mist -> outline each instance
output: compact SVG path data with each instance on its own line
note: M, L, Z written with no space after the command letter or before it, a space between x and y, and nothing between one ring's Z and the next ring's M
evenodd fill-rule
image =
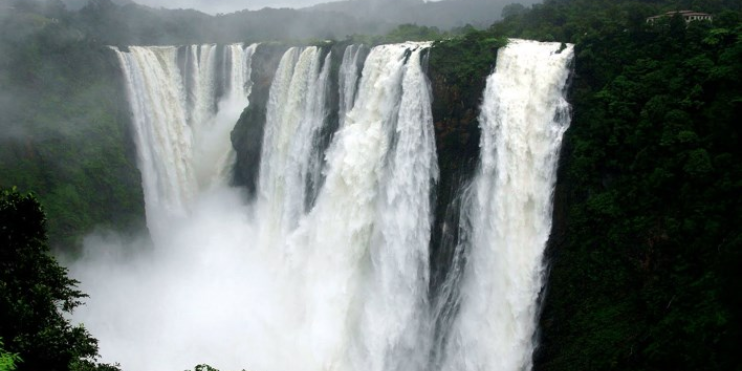
M164 0L138 0L135 2L152 7L162 7L172 9L182 8L183 9L195 9L209 14L228 13L244 10L258 10L266 7L277 8L300 8L313 5L324 2L323 0L225 0L182 0L178 1Z
M186 212L173 215L150 214L149 228L125 234L98 232L85 238L81 259L67 262L72 276L81 282L79 289L90 296L86 306L77 309L73 315L76 322L81 323L100 341L100 352L105 362L120 362L125 370L154 371L185 369L205 362L224 370L237 369L276 370L321 369L326 359L332 359L348 341L373 341L379 353L375 357L382 360L388 333L379 333L372 323L385 323L396 331L425 318L406 311L387 313L385 303L395 300L419 300L402 294L386 295L384 290L420 290L416 285L397 287L398 277L387 278L391 283L366 283L369 287L348 287L347 282L358 283L372 269L368 251L350 251L346 254L322 249L323 232L343 243L324 244L330 247L343 246L351 237L341 234L358 229L367 234L373 230L366 219L338 218L354 202L367 202L359 216L369 219L374 205L366 198L378 190L365 189L357 194L346 194L342 203L327 196L323 217L309 218L303 221L298 233L283 241L289 248L276 250L260 233L269 222L256 217L259 205L247 201L241 192L222 183L211 183L200 178L197 184L206 184L188 200ZM58 136L60 128L76 130L75 136L84 139L75 148L86 149L85 141L94 138L74 123L115 122L128 124L127 120L106 116L101 120L87 114L96 110L72 111L71 119L40 118L39 122L56 124L36 129L35 135ZM65 179L58 182L67 186L48 197L64 203L64 210L81 210L74 200L100 198L90 203L106 207L115 202L121 193L105 193L110 187L95 184L95 195L68 193L87 188L73 186ZM358 301L378 300L362 315L386 317L359 324L367 334L360 340L348 328L343 312L357 310ZM406 17L414 12L397 12L397 6L422 7L423 2L409 1L374 7L380 11L369 18L379 20L395 12ZM430 12L427 18L411 18L421 22L462 21L456 18L444 19L446 6L456 6L452 0ZM105 22L96 23L96 14L89 13L87 21L99 28L120 30L120 42L132 34L125 26L117 29ZM90 52L102 65L97 76L112 76L102 55L111 51L102 47ZM364 168L347 175L370 188L375 182L367 177L375 172ZM94 104L98 96L96 86L79 93L77 101ZM217 125L236 122L243 105L237 109L221 108L232 113L226 117L217 115ZM363 144L361 138L376 138L378 131L348 133L351 144ZM212 3L200 10L212 13L226 11L237 3ZM66 171L53 166L55 152L45 156L49 173L64 175ZM84 159L91 157L113 167L113 160L73 153L70 157ZM361 166L375 158L362 153L353 158ZM347 293L370 288L368 298L358 298ZM57 101L66 91L50 91L48 101ZM72 80L85 70L77 67L68 74ZM415 257L402 256L388 260L407 262ZM292 35L306 36L311 32L298 28ZM50 35L61 34L50 27L40 30ZM345 180L338 176L336 189L343 189ZM7 95L0 102L5 105L15 104ZM368 146L369 150L388 147L383 143ZM406 273L396 266L387 269L396 274ZM145 36L152 37L144 28L134 27ZM421 192L411 192L425 200L431 199ZM388 255L407 253L402 249L396 249ZM321 26L307 22L316 33ZM139 157L141 176L147 176ZM411 316L414 320L399 320L398 316ZM128 176L127 182L137 182L136 176ZM120 102L112 92L110 102ZM123 148L117 148L116 153L122 158ZM414 350L418 344L403 344ZM334 5L356 5L345 1ZM399 17L392 22L410 21ZM328 12L334 19L344 17ZM202 164L195 167L208 168L211 164ZM116 85L112 83L105 88L114 89ZM135 188L121 182L123 188ZM366 266L358 268L362 259ZM416 265L410 271L420 271Z
M230 143L203 137L214 127L237 121L231 106L247 104L233 96L247 93L250 83L232 83L252 75L238 66L250 65L250 47L230 46L229 78L221 82L211 71L218 69L213 45L191 45L184 50L184 71L190 84L184 84L176 62L178 48L136 47L117 52L127 78L146 202L149 235L127 240L110 233L88 236L81 259L68 263L71 274L90 297L73 318L97 336L104 362L120 362L124 370L178 370L206 362L221 369L302 370L350 369L383 359L421 370L427 354L426 299L427 282L426 263L431 224L430 199L432 180L436 175L431 106L421 60L428 43L411 43L376 47L369 56L371 72L360 83L357 108L346 115L349 122L336 134L327 152L317 143L326 118L325 105L331 64L329 55L317 47L291 48L282 57L270 92L261 157L259 195L248 203L240 189L231 188L225 180L230 178L199 153L202 147L231 148ZM208 116L216 85L226 82L229 93ZM398 145L389 145L395 124L402 128ZM192 98L183 106L176 97L184 91ZM405 56L412 48L413 54L405 65ZM386 166L387 154L396 166ZM305 202L307 198L316 200L311 208Z
M191 126L184 124L185 114L174 105L167 113L168 120L158 122L160 128L175 127L185 130L182 137L164 135L159 143L139 141L139 163L145 194L148 228L127 238L113 232L92 234L85 239L82 258L68 262L72 276L81 281L80 288L90 296L86 306L75 312L73 319L85 325L100 341L102 358L108 362L120 362L125 370L171 370L186 369L205 362L226 370L249 368L280 370L278 359L293 359L281 353L287 351L292 329L285 327L279 313L289 307L281 296L291 286L280 278L280 264L273 264L258 247L253 205L247 203L238 189L227 187L226 175L218 164L230 165L229 131L248 102L244 79L250 77L249 59L255 46L244 50L238 44L232 48L233 66L230 70L235 83L227 84L225 96L219 101L218 112L210 112L208 103L213 101L215 69L195 64L192 70L197 86L193 91L195 102L187 116L194 119ZM195 171L179 174L176 189L166 187L168 180L164 173L155 174L159 157L148 157L149 152L174 148L182 145L184 166ZM140 114L131 119L139 138L147 134L148 115ZM194 46L193 53L200 53L200 63L214 62L215 48ZM164 97L181 90L181 85L158 84L158 94ZM169 48L164 55L174 55L176 48ZM177 166L164 172L170 173L183 169ZM289 369L296 369L299 365L282 364ZM126 54L116 51L120 58L127 58ZM148 49L132 48L132 53Z
M190 217L164 223L155 248L144 231L138 238L123 238L115 234L94 234L86 238L83 258L69 265L72 276L81 281L80 288L90 296L86 305L74 312L74 319L83 323L100 341L102 359L109 362L121 362L124 370L183 370L205 362L226 370L249 369L269 370L300 369L300 365L284 363L296 359L288 354L294 330L280 319L280 312L288 309L285 296L286 286L275 272L280 267L266 263L255 243L255 222L251 216L251 209L236 190L220 187L201 196L195 203Z
M303 8L318 4L332 2L325 0L179 0L175 1L171 0L111 0L115 3L121 4L134 3L156 8L177 9L194 9L212 15L230 13L245 10L257 10L269 7L272 8ZM84 6L88 0L64 0L65 4L72 9L78 9ZM390 2L389 0L352 0L356 2L377 3Z
M229 13L245 10L257 10L268 7L275 8L299 8L309 6L323 2L323 0L281 0L277 1L267 0L175 0L112 0L116 3L122 4L131 3L135 3L155 8L178 9L194 9L208 14ZM73 9L78 9L84 6L88 0L64 0L67 6Z

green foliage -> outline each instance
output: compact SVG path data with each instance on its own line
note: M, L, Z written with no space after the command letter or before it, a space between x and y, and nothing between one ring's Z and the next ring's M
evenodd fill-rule
M429 41L439 39L443 36L438 28L434 27L419 26L414 24L403 24L388 33L385 37L388 42L420 41Z
M9 352L4 349L4 344L1 337L0 340L0 371L12 371L16 370L17 366L22 360L18 354Z
M507 39L495 37L488 32L472 30L461 37L439 40L434 43L430 63L435 65L440 74L444 75L446 80L456 84L466 91L470 89L476 81L480 81L483 74L488 74L493 70L496 60L497 50L507 44Z
M194 371L220 371L208 365L204 364L200 365L197 365L194 369Z
M120 73L113 54L108 48L87 37L76 25L72 25L73 15L60 10L36 9L29 5L30 11L17 13L0 23L0 107L3 113L0 118L0 187L16 186L25 190L35 190L50 214L49 229L52 246L67 247L78 245L81 237L97 225L122 228L140 222L143 206L139 175L135 165L133 144L128 133L128 107L120 81Z
M498 49L506 44L507 40L495 37L489 32L478 31L471 27L465 27L460 30L463 34L457 37L451 37L433 42L428 61L428 73L434 98L432 104L438 162L440 176L437 186L436 215L437 225L441 226L445 223L455 223L458 206L455 196L463 187L462 180L470 178L477 161L480 136L478 117L482 94L486 84L486 78L494 69ZM456 240L456 228L446 232L443 228L434 228L431 246L432 289L442 288L442 282L453 265L453 245L444 242L444 240Z
M202 364L196 366L193 371L219 371L219 370L210 366L206 364ZM190 370L185 370L188 371ZM241 370L244 371L246 370Z
M408 41L431 41L438 40L455 36L464 32L470 28L453 29L449 31L442 31L435 27L420 26L416 24L403 24L396 27L384 34L370 34L362 35L356 34L348 38L348 43L363 44L371 46L390 43L398 43Z
M87 370L100 370L113 371L117 368L106 365L98 366L92 361L97 355L97 341L81 326L72 326L64 316L80 304L85 295L75 288L77 281L69 278L66 269L60 266L49 253L45 227L46 217L35 197L29 194L20 194L14 189L1 189L0 194L0 262L0 338L5 339L6 352L17 355L24 361L17 366L18 371L31 370L70 370L73 365L84 363L88 365Z
M575 72L569 98L573 106L573 123L566 135L556 200L550 284L541 321L542 346L536 358L535 369L556 370L742 370L735 349L739 336L739 301L728 294L739 288L739 267L742 250L742 159L740 126L742 79L742 32L738 8L708 4L692 8L701 11L723 11L720 21L687 23L675 16L647 25L645 18L674 8L665 1L614 1L552 0L492 26L489 31L497 35L576 42Z

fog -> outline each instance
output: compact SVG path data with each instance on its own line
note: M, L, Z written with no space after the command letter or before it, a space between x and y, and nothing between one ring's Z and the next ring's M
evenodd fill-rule
M324 2L323 0L181 0L177 1L167 0L138 0L135 2L152 7L161 7L173 9L181 8L185 9L190 8L211 14L224 13L228 13L247 9L250 10L258 10L266 7L279 8L299 8L313 5Z
M190 204L187 216L163 219L158 231L139 230L125 236L116 233L98 232L85 238L82 256L77 261L67 260L71 275L81 282L80 289L90 296L86 306L78 308L73 315L75 321L83 324L99 341L104 362L121 362L125 370L182 370L204 362L222 369L289 370L322 369L318 363L337 350L325 344L347 344L352 337L337 311L350 310L352 297L344 294L351 273L336 268L339 254L331 252L309 256L299 248L323 225L329 235L357 228L354 218L341 218L336 222L352 224L339 229L324 220L311 220L292 243L292 251L267 250L258 237L262 221L256 219L254 206L243 199L241 191L222 185L216 185L197 194ZM152 7L187 8L194 7L209 14L224 13L244 8L255 9L265 6L310 6L321 1L254 2L244 1L207 2L203 1L159 2L141 1ZM75 128L77 136L88 140L95 138L76 128L101 120L87 115L88 109L83 105L79 112L73 110L73 119L39 116L40 129L30 135L60 136L59 128ZM122 40L135 30L108 23L95 24L95 20L105 18L89 15L87 22L101 29L120 31ZM30 105L34 100L27 98L14 98L4 90L0 97L0 106L17 106L20 99ZM355 200L348 197L347 202L326 203L336 208L322 214L331 220ZM78 100L93 104L104 95L92 90L80 93ZM368 328L370 338L384 345L386 333L374 335L378 329ZM110 200L95 205L103 209L120 201L101 193L100 198ZM18 125L2 134L15 138L25 136ZM377 303L375 308L384 316L402 315L385 311L390 307ZM448 12L438 10L429 17L439 19ZM410 0L396 5L423 5L418 1ZM51 27L34 31L60 34ZM68 73L72 81L83 67ZM39 72L38 83L50 84ZM60 56L48 65L62 65ZM102 67L95 76L107 76ZM50 170L61 175L68 169ZM39 111L17 108L22 113ZM308 23L317 29L324 24ZM70 202L68 209L78 209ZM102 41L105 33L96 34ZM77 198L94 198L83 194ZM71 155L84 160L84 155Z
M73 276L81 281L80 287L90 296L88 304L74 311L74 319L84 319L85 326L100 340L102 358L109 362L121 362L125 370L182 370L203 363L230 370L249 368L264 370L279 369L269 364L271 360L289 360L281 352L287 348L293 331L274 320L282 317L277 314L283 307L277 295L281 284L271 270L276 268L259 257L254 245L255 230L246 205L236 191L221 188L205 195L197 202L190 217L169 222L154 249L146 236L126 239L114 234L99 233L85 238L85 257L69 266Z
M253 204L245 201L240 190L225 186L227 177L212 166L213 175L194 172L202 163L214 165L198 151L202 145L222 149L230 144L203 140L208 130L223 123L234 123L236 116L222 115L240 102L231 96L244 93L244 84L231 84L239 73L250 76L240 63L231 63L229 92L212 116L200 116L202 103L211 101L216 80L212 45L198 47L198 66L191 64L196 81L191 87L195 103L185 107L172 98L187 89L175 64L176 48L138 47L116 52L123 64L130 94L143 181L151 243L145 237L125 239L109 233L88 236L82 258L68 264L72 275L89 296L86 306L74 312L74 320L84 324L99 340L105 362L121 362L123 370L150 371L179 370L205 362L224 370L247 369L270 371L348 369L382 359L410 363L408 355L397 352L397 346L423 358L427 348L417 346L418 322L422 322L427 275L418 276L426 259L430 225L430 185L436 169L429 96L420 62L423 43L382 47L371 64L380 71L359 87L358 109L347 114L351 122L335 135L323 173L314 136L324 124L330 62L319 48L291 49L282 57L267 109L266 133L261 156L260 192ZM316 203L309 210L303 195L313 192L302 179L318 179L320 172L327 175L322 187L317 189ZM393 122L400 126L425 126L404 131L394 149L386 141L392 127L382 127L382 122ZM395 172L383 166L386 153L407 170ZM409 48L416 48L411 66L405 68L404 57ZM426 138L424 150L415 151L418 136ZM230 60L235 61L241 45L233 46ZM187 125L185 117L192 117L195 127ZM402 68L410 70L402 81ZM384 344L393 343L394 352Z
M212 15L221 13L224 14L244 10L257 10L268 7L273 8L303 8L322 3L333 2L325 0L134 0L112 0L116 3L120 4L134 2L139 4L157 8L176 9L195 9ZM83 6L88 0L63 0L70 8L78 8ZM374 3L387 2L391 0L351 0L353 1L374 2Z
M216 116L202 112L203 104L197 104L189 114L199 118L192 132L178 117L184 117L179 105L173 104L164 111L146 111L170 119L159 122L158 128L178 127L188 132L179 137L172 131L151 141L140 141L139 160L145 191L149 231L142 230L132 238L125 238L115 233L96 233L85 238L82 258L68 263L71 275L80 281L80 288L90 296L87 305L75 311L73 318L82 323L100 340L100 352L106 362L120 362L125 370L182 370L205 362L226 370L250 368L269 370L270 360L290 359L279 353L288 349L286 337L292 334L290 328L281 328L279 312L286 306L280 300L281 286L289 287L275 271L280 265L272 264L257 247L252 209L244 200L238 190L227 187L222 181L226 176L215 166L220 155L210 156L207 150L229 148L229 131L219 130L224 125L233 126L247 102L241 83L221 100ZM154 174L160 156L148 157L150 151L165 151L178 147L184 157L170 160L188 162L184 167L191 169L209 168L213 173L184 172L181 166ZM213 75L208 76L193 93L205 103L213 92ZM158 98L184 88L172 75L169 83L156 84ZM131 119L136 132L147 136L147 115L136 115ZM176 189L163 189L171 173L178 173ZM249 77L249 69L234 67L230 73ZM204 187L197 192L194 175ZM146 93L132 91L146 99Z

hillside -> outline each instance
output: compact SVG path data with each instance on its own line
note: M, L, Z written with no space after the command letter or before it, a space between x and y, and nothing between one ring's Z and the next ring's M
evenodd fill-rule
M529 8L509 7L505 19L483 30L435 42L426 67L433 94L433 115L440 172L430 258L433 294L455 264L453 254L442 240L459 237L443 224L458 223L456 191L471 178L479 153L479 111L486 77L492 72L503 37L575 43L574 67L569 93L572 121L564 139L555 199L554 225L548 249L549 282L541 297L543 304L534 370L741 370L742 365L736 352L740 342L740 269L742 260L742 133L737 119L742 116L742 6L738 0L698 1L667 1L549 0ZM314 39L342 39L355 34L384 34L401 21L444 28L459 26L467 11L478 10L472 25L499 17L498 4L467 0L434 3L402 2L390 7L358 8L351 2L328 3L307 10L267 9L212 17L192 10L165 11L98 0L74 13L50 3L13 8L0 23L0 186L35 191L47 211L52 245L65 250L78 246L84 236L97 228L133 230L143 226L143 197L120 70L107 45L219 43L281 39L282 43L266 43L255 71L254 106L245 111L232 137L239 161L249 164L238 172L238 184L254 188L256 153L248 148L261 139L254 124L264 120L267 93L281 54L288 46ZM687 23L677 16L647 24L647 17L678 9L691 9L712 14L715 20ZM387 38L365 38L379 43L440 34L435 29L407 26L395 29ZM361 21L346 14L360 11L373 15ZM347 40L324 45L335 50L354 42Z

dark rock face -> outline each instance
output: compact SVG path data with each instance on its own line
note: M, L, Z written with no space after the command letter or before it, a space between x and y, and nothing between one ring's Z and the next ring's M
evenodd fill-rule
M249 107L245 109L232 132L231 137L233 147L237 153L237 159L234 174L233 185L245 187L249 197L253 197L257 190L262 142L266 120L267 106L271 85L283 54L289 49L290 45L280 44L260 44L257 49L253 58L252 73L251 78L253 85L249 99L250 103ZM338 127L338 103L339 97L338 88L338 71L342 62L344 50L349 44L345 42L321 45L323 62L329 62L325 59L330 52L330 75L328 80L325 124L321 133L319 144L322 148L321 153L329 146ZM307 200L310 204L315 200ZM321 183L313 186L320 187Z
M266 110L269 97L270 88L280 60L288 47L284 45L262 44L256 48L253 60L251 80L253 84L249 99L250 105L243 112L231 134L231 141L237 153L237 157L233 181L234 185L245 187L250 197L254 196L257 189L262 142L266 117Z
M559 253L567 243L568 213L570 205L574 203L571 199L569 183L566 174L572 149L569 132L568 130L564 137L560 154L557 173L557 180L554 192L552 219L552 228L546 248L544 259L546 267L546 276L543 287L538 299L540 308L538 324L537 342L533 357L533 370L548 370L548 360L554 357L559 348L559 339L553 334L561 331L563 326L557 318L565 313L563 308L557 308L558 304L554 302L554 293L559 291L561 287L552 287L550 277L553 270L557 271L557 275L561 276L570 262L559 259Z
M439 347L446 343L455 313L458 309L458 284L466 262L465 256L456 252L459 243L462 219L461 214L465 191L477 168L479 156L480 131L478 119L483 91L491 68L473 69L477 72L466 80L458 78L460 63L465 54L472 51L472 45L462 44L455 45L437 44L430 51L427 68L427 74L430 81L433 100L432 107L439 171L439 180L435 193L435 216L430 245L430 256L429 260L431 275L429 297L435 308L440 311L437 315L434 326L435 353L443 352ZM496 52L491 53L490 63L494 64Z
M485 68L465 84L451 75L449 65L457 61L446 58L439 58L436 54L437 50L435 46L431 50L428 67L428 76L430 80L433 99L432 110L435 128L436 144L440 173L436 194L436 212L430 253L431 275L431 295L437 295L437 289L444 281L451 267L459 230L458 219L460 200L456 200L460 192L471 179L478 163L480 134L478 118L483 90L490 70Z

